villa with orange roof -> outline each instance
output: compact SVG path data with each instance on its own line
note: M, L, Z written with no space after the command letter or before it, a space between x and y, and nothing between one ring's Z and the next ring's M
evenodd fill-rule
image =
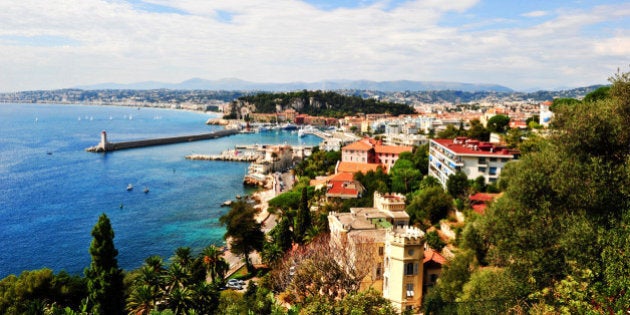
M384 171L388 172L398 159L400 154L404 152L411 152L413 147L407 146L393 146L383 145L381 141L367 137L345 146L342 149L342 156L341 163L356 163L378 165L382 167Z

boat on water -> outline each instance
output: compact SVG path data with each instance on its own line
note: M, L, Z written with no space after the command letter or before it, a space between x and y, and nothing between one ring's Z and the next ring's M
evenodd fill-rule
M287 123L283 125L282 125L281 129L290 131L292 130L296 130L298 129L297 125L291 124L292 123Z
M128 191L134 190L133 189L133 185L132 184L128 184L127 188L125 189Z
M149 192L148 186L147 188L146 185L143 191L145 194Z
M223 207L228 207L232 205L233 201L232 200L228 200L224 202L220 205Z

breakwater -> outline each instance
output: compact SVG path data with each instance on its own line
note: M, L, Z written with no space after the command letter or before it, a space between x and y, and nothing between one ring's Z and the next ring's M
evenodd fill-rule
M112 151L136 148L160 145L188 142L203 140L213 139L238 134L238 130L227 129L203 134L192 135L169 137L159 138L139 140L120 142L109 142L107 139L107 134L104 130L101 134L101 140L99 144L95 146L85 149L89 152L108 152Z

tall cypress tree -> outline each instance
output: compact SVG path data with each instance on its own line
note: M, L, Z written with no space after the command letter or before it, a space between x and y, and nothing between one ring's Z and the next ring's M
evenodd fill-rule
M307 190L305 186L302 190L301 200L300 205L298 210L296 222L294 230L294 238L297 243L302 244L304 243L304 238L308 230L312 226L310 211L308 207L308 203Z
M124 314L124 291L122 270L118 268L117 257L118 252L115 247L113 242L114 234L110 221L106 215L102 214L93 229L91 233L93 237L89 250L92 260L89 268L85 270L85 274L88 281L88 305L93 314L111 314L115 315L120 314Z

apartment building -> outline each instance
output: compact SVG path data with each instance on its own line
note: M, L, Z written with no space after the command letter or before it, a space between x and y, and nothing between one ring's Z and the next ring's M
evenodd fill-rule
M431 139L430 144L428 174L438 179L445 188L449 176L461 171L467 175L469 179L474 179L480 176L484 177L486 183L493 183L497 181L502 169L506 163L518 158L520 154L517 150L513 150L497 144L486 142L481 142L477 140L464 137L458 137L454 139Z

